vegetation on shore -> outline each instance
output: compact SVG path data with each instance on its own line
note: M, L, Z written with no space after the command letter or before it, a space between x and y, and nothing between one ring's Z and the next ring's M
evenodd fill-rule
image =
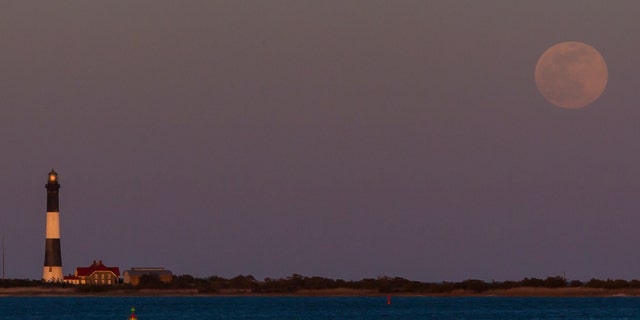
M458 282L441 282L437 283L414 281L398 277L380 277L376 279L369 278L356 281L337 280L320 277L309 277L296 274L289 277L275 279L267 278L262 281L257 280L251 275L244 276L240 275L230 279L214 276L203 278L199 278L188 275L174 276L172 283L163 283L157 276L146 275L141 278L138 286L123 284L112 286L84 285L79 286L61 283L44 283L38 280L12 279L0 280L0 288L69 288L78 293L97 293L115 291L121 291L134 292L152 289L160 292L164 291L187 290L194 293L208 294L295 294L303 292L326 291L344 289L356 292L363 292L383 294L413 294L440 295L460 292L479 294L495 291L522 288L544 288L548 289L571 288L580 288L606 290L640 289L640 280L634 280L629 281L618 279L614 280L610 279L605 280L593 279L586 282L576 281L568 281L562 277L547 277L546 279L528 278L518 281L487 282L480 280L471 279Z

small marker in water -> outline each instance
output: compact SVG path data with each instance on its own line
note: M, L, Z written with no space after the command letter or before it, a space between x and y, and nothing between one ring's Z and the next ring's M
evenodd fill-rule
M129 316L128 320L137 320L137 318L135 314L135 308L132 306L130 310L131 311L131 315Z
M387 305L391 305L391 297L389 294L387 297Z

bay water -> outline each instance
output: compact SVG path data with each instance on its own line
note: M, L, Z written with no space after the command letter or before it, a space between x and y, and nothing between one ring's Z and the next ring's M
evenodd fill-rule
M391 304L387 304L387 297L224 297L198 296L194 297L0 297L0 320L22 320L26 319L59 320L75 319L82 320L126 320L130 314L130 308L134 305L139 320L213 319L311 319L465 319L636 319L640 319L640 297L566 298L463 297L392 297Z

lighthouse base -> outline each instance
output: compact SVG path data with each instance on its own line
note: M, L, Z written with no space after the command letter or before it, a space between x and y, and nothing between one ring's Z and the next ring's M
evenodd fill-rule
M43 273L42 280L46 282L62 282L63 280L63 274L62 267L60 266L45 266L43 269Z

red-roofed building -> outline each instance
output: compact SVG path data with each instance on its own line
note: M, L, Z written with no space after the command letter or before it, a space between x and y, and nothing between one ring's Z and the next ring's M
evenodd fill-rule
M103 264L101 260L97 262L95 260L90 267L77 267L74 275L65 276L64 281L68 283L75 284L111 285L116 285L119 281L120 272L118 267L108 267Z

